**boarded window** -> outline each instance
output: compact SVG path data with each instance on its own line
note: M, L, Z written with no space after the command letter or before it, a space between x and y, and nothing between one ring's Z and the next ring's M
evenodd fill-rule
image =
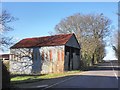
M44 62L44 51L42 51L42 59Z
M60 61L60 50L58 50L57 54L58 52L58 61Z
M52 61L52 50L49 50L50 61Z

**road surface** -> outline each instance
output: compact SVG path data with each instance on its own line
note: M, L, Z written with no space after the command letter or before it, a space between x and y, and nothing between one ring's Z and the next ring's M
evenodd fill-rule
M109 62L105 63L100 63L97 68L94 69L89 71L81 72L77 74L69 76L57 78L55 79L45 80L37 82L31 83L21 84L17 84L16 87L23 88L38 88L42 90L46 90L50 88L57 88L55 89L60 88L118 88L118 81L119 77L118 70L118 66L116 62Z

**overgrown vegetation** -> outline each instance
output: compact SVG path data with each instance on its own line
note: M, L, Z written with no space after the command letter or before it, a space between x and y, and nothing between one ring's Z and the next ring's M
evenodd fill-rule
M18 19L14 18L16 17L10 16L12 15L5 10L2 10L2 12L0 12L0 50L4 51L4 50L8 49L11 44L13 44L12 39L14 38L6 36L7 32L11 31L12 29L13 31L13 28L9 26L9 22L10 23Z
M120 24L119 26L120 22L120 11L118 14L118 30L116 30L116 33L114 35L114 43L117 45L113 45L113 49L115 52L117 59L118 57L118 62L120 65L120 59L119 61L120 57Z
M104 38L109 35L109 32L111 28L111 21L106 17L102 14L92 14L84 15L77 13L79 14L75 14L71 16L65 18L60 21L60 23L58 23L55 27L55 34L64 33L62 34L67 33L74 33L76 36L78 40L80 45L81 45L81 56L82 62L84 66L82 67L87 67L95 64L101 61L104 57L105 53L105 48L104 50L105 45Z
M120 47L120 40L119 42L120 38L120 31L118 31L117 34L114 35L115 41L116 46L113 45L113 50L115 51L116 57L120 58L120 53L119 55L120 51L119 49Z
M8 48L12 43L11 39L12 41L12 37L9 37L5 34L8 32L14 29L10 27L9 24L11 22L15 20L16 19L12 16L10 16L12 15L5 10L2 10L2 12L0 12L0 51L3 51L7 49L5 48L9 49ZM2 89L5 90L3 89L8 89L10 86L10 74L8 70L9 68L9 62L3 63L2 61Z

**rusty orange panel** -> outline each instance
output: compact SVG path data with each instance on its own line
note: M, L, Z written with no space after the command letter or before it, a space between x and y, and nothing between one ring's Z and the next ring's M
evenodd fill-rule
M57 64L57 71L56 72L58 73L63 72L63 68L64 66L63 61L58 61Z
M64 50L62 50L61 54L62 56L62 60L64 60Z
M49 50L50 60L51 62L52 60L52 50Z
M58 52L58 61L60 61L60 50L58 50L57 54Z

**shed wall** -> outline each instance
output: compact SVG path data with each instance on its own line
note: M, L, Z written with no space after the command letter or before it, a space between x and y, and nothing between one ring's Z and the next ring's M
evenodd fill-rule
M53 73L57 73L65 71L64 70L64 46L52 46L48 47L41 47L40 52L42 56L41 55L42 59L41 61L42 65L41 70L42 68L41 72L42 74Z
M73 34L72 36L66 44L66 46L77 48L81 49L80 48L80 46L77 40Z
M21 49L12 49L10 50L11 54L14 54L10 56L10 72L13 74L31 74L33 62L32 61L32 55L33 49L19 48Z
M10 72L14 74L38 74L42 73L40 74L56 73L63 72L64 70L64 46L49 46L49 47L33 48L25 48L15 49L11 49L11 54L14 54L10 56Z

